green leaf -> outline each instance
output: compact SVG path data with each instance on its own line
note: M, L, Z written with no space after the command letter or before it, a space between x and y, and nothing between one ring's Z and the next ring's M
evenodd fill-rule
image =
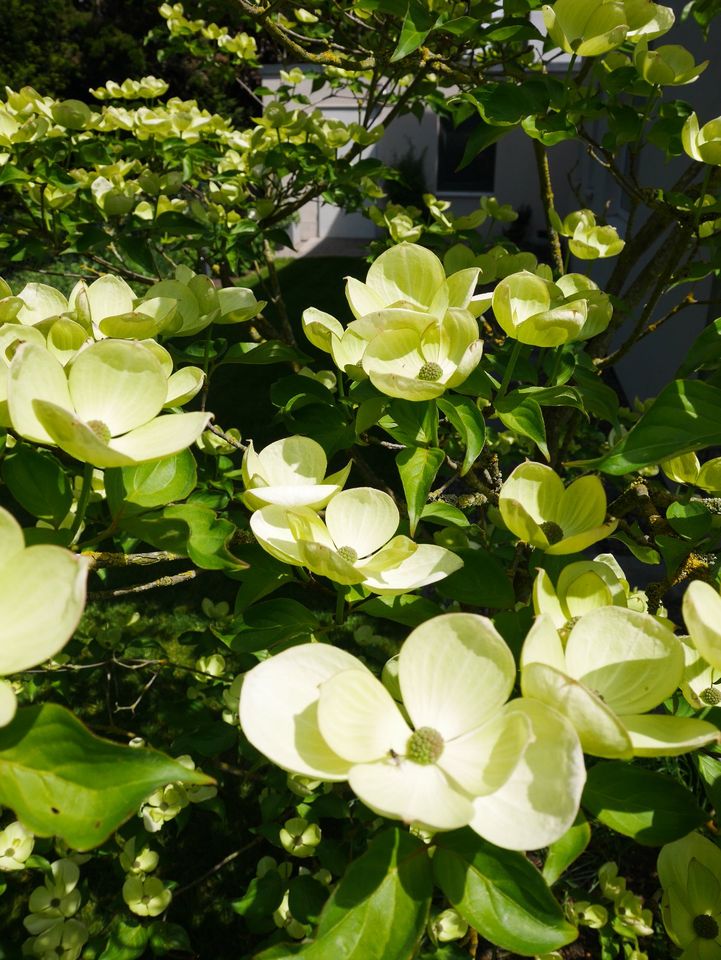
M30 175L16 166L10 163L6 163L0 167L0 186L13 182L26 181L30 179Z
M533 440L546 459L550 459L546 438L546 430L541 407L536 400L526 397L522 397L515 393L507 396L496 402L496 412L499 418L506 427L512 431Z
M98 960L135 960L143 956L149 939L149 930L136 920L128 920L118 919L112 929L106 946Z
M385 619L413 628L443 612L439 606L424 598L413 594L404 594L399 596L389 597L379 596L366 601L356 608L359 611L378 618Z
M277 870L271 868L261 877L253 877L241 899L232 901L230 905L234 912L250 919L260 920L272 914L279 906L283 898L285 886L283 881Z
M415 534L416 527L423 509L426 504L430 490L437 473L445 458L443 451L438 448L417 447L400 450L396 456L396 462L399 472L408 508L411 537Z
M433 502L426 505L421 512L421 519L438 524L442 526L454 526L463 528L470 526L470 522L464 513L458 508L450 504L443 502Z
M437 419L437 410L435 402L431 401L415 402L399 399L391 401L388 414L378 421L379 425L397 441L410 446L424 445L433 443L436 431Z
M173 951L184 952L192 954L193 952L187 930L178 924L156 921L149 928L150 935L149 944L154 955L159 956L165 956Z
M663 389L653 404L626 436L607 454L597 460L582 462L586 465L614 475L629 473L667 458L721 443L721 390L698 380L680 380L673 382Z
M700 753L695 755L697 761L699 774L701 778L705 792L710 802L716 811L721 810L721 758Z
M328 899L329 891L323 884L309 875L302 875L291 880L288 890L288 906L293 917L301 923L316 924L324 905Z
M425 40L437 21L436 16L430 12L427 6L417 0L410 0L404 19L398 43L390 61L397 62L416 50Z
M196 770L190 770L163 754L151 749L125 747L97 737L88 731L72 713L54 703L20 708L9 725L0 729L0 803L11 808L28 829L40 836L58 835L70 846L80 851L95 848L132 815L147 796L159 787L174 781L192 784L212 783L211 778Z
M186 449L175 455L135 466L122 468L112 468L105 471L106 491L111 512L115 517L123 508L123 501L146 509L165 506L176 501L183 500L194 490L197 482L197 472L195 460L190 450Z
M512 608L515 603L515 596L512 584L502 564L486 551L481 549L455 550L465 565L435 586L441 596L477 607L496 609Z
M708 815L697 805L693 794L672 777L618 761L597 763L589 771L582 801L584 807L604 825L645 845L659 846L681 838L704 822Z
M272 557L256 544L244 544L235 548L235 555L246 563L247 568L239 571L234 571L231 575L234 579L238 579L241 583L235 602L235 613L241 613L257 600L271 593L287 582L294 579L291 568Z
M721 360L721 318L718 318L706 327L696 339L686 355L678 370L678 377L684 377L693 374L705 367L718 365Z
M225 364L243 364L266 365L283 362L309 363L311 358L292 346L282 341L273 340L260 343L237 343L231 346L217 366Z
M553 885L559 878L576 860L585 850L591 840L591 828L580 810L574 823L560 839L550 845L543 868L543 876L548 885Z
M318 625L317 615L295 600L282 598L263 602L251 607L243 616L243 624L230 643L230 647L236 652L253 652L269 649L281 643L302 639L309 641Z
M561 906L557 903L540 873L521 853L499 849L467 828L436 836L437 848L432 861L435 879L448 900L480 934L501 948L524 955L542 954L555 950L576 939L579 931L565 920Z
M658 551L652 547L640 545L632 538L623 532L615 531L610 538L617 540L625 545L637 560L649 565L657 565L661 563L661 557Z
M270 398L272 403L286 413L294 409L308 405L319 404L334 406L335 398L332 392L322 384L310 378L295 374L275 381L272 385L270 391Z
M431 868L425 844L398 826L375 838L364 854L352 863L323 910L317 932L317 939L303 949L303 957L308 960L362 960L408 960L415 952L425 929L432 892Z
M583 401L578 390L568 385L559 385L547 387L526 387L515 390L514 394L535 400L540 406L567 406L584 411Z
M68 478L58 461L52 455L23 445L17 448L2 461L2 477L13 496L23 508L35 517L59 524L68 513L73 501L72 489Z
M458 433L465 448L465 452L460 474L464 477L483 449L486 437L485 421L479 409L471 398L463 396L447 396L437 399L438 406L452 424Z
M585 409L589 413L614 425L618 425L618 417L619 401L616 392L602 381L599 375L576 365L574 372L574 379Z
M703 537L711 529L712 521L712 516L708 509L701 503L692 501L688 503L674 502L670 504L666 512L666 517L674 531L682 536L695 541Z

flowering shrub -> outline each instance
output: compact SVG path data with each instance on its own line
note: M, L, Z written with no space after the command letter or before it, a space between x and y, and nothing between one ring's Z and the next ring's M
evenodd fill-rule
M367 4L268 7L242 2L245 30L189 18L181 3L160 8L175 44L256 67L270 38L296 60L243 131L149 77L99 85L88 104L9 89L0 107L0 190L8 202L0 242L13 264L79 258L81 278L0 279L0 916L2 956L98 960L168 957L448 960L466 956L649 958L715 958L721 944L718 825L721 740L718 427L721 319L702 330L673 380L652 402L624 407L606 372L705 294L701 283L721 270L718 124L660 93L700 79L705 65L676 44L655 45L675 24L672 8L642 0L559 0L542 8L545 35L529 15L537 3ZM418 206L384 203L380 162L362 155L395 116L428 105L459 120L477 111L485 144L514 129L534 140L549 246L527 252L501 233L516 213L493 197L461 217L428 192ZM304 261L302 302L291 298L272 252L292 214L319 196L351 210L361 206L380 231L370 258L343 281L315 282L319 261ZM556 212L546 148L578 139L618 182L630 211L625 227L604 222L602 206ZM689 164L672 190L640 180L638 152L649 148ZM322 88L363 102L357 123L330 120L308 100ZM686 14L708 27L708 4L690 3ZM547 71L564 54L566 83Z

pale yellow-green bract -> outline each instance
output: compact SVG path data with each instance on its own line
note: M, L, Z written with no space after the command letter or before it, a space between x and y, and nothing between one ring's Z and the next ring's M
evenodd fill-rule
M476 319L490 304L490 295L474 295L480 271L478 266L461 269L447 277L441 261L430 250L411 243L400 243L381 254L372 265L364 282L348 277L345 294L355 319L345 328L335 317L311 307L303 313L303 326L307 337L316 347L330 353L339 369L356 380L369 377L376 388L389 396L418 401L440 397L446 389L462 384L481 360L482 346Z
M700 127L697 115L694 111L686 120L682 130L682 141L685 152L695 160L713 165L721 165L721 117L717 117Z
M579 618L571 630L565 645L549 617L540 616L527 636L521 654L523 695L541 700L559 710L575 727L585 752L600 757L628 759L634 756L670 756L688 752L721 740L718 728L704 720L651 713L680 687L684 673L683 647L670 626L647 614L615 606L594 609Z
M697 455L692 452L661 461L660 466L663 472L674 482L694 485L710 492L716 492L721 491L721 457L712 458L701 465Z
M634 63L642 77L649 83L661 85L684 85L695 81L708 65L708 60L697 65L691 53L683 46L674 44L664 45L651 50L645 40L638 43L634 52Z
M553 224L560 234L569 238L570 252L580 259L588 260L613 257L620 253L625 244L613 226L601 226L597 224L595 214L590 209L583 209L569 214L562 220L553 211L551 217ZM581 277L586 283L590 283L587 278Z
M682 607L684 620L692 642L701 658L716 672L721 672L721 597L717 589L709 584L699 580L694 580L689 585L684 595Z
M590 561L578 561L563 568L555 586L549 574L544 570L539 570L533 585L533 603L536 614L547 614L557 628L563 627L567 621L574 619L595 608L612 605L626 607L629 587L628 583L612 564L602 559L597 558Z
M75 458L99 468L122 466L158 459L180 452L199 438L211 416L200 412L158 416L168 401L170 378L157 352L168 353L160 346L151 347L139 342L106 339L84 348L65 368L46 348L30 343L21 344L10 365L7 387L7 402L12 426L21 436L38 443L57 446Z
M499 494L499 509L506 527L521 540L552 555L561 555L575 553L608 536L616 529L617 521L605 522L607 504L604 490L599 479L591 476L578 479L565 488L561 479L550 466L528 461L516 467L504 483Z
M255 510L271 504L282 507L309 507L316 510L325 507L330 499L342 489L349 475L351 463L336 473L326 477L327 459L323 448L313 439L303 436L293 436L271 443L258 453L250 440L242 461L242 474L245 490L242 500L249 509Z
M492 297L493 313L506 335L522 343L542 347L556 347L565 343L589 338L603 331L611 320L612 310L608 297L589 279L578 274L569 274L555 282L525 270L506 277L497 284Z
M658 876L663 890L661 909L664 925L672 941L684 951L678 960L717 960L721 955L721 851L715 843L694 831L681 839L666 845L660 851L657 863Z
M290 772L322 780L348 780L355 793L375 812L434 830L449 830L469 824L481 835L508 849L528 849L543 846L561 836L575 819L586 774L579 742L571 726L551 707L524 698L507 703L517 674L512 654L489 619L473 614L456 613L436 617L412 631L399 654L398 676L404 711L377 678L353 655L321 643L293 647L261 663L246 675L240 695L240 724L251 743L275 763Z
M39 664L56 654L70 638L81 616L85 603L88 560L55 545L37 545L26 547L21 527L8 511L0 509L0 676L17 673ZM11 720L16 708L15 696L9 684L0 681L0 725L5 725Z
M653 39L669 31L673 25L675 18L672 8L644 0L557 0L556 4L543 6L544 21L551 40L565 51L586 57L602 55L617 47L626 40L633 42Z
M400 520L398 510L391 496L372 488L363 487L342 491L331 498L325 510L325 522L308 506L290 508L271 504L255 511L250 518L251 528L260 545L270 554L283 562L305 567L340 584L350 585L357 584L374 593L386 595L397 595L443 579L462 566L462 560L449 550L432 544L418 544L404 536L394 536Z

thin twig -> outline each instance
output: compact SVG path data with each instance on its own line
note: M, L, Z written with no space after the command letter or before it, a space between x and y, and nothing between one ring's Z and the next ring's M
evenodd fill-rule
M189 890L200 884L242 855L261 843L262 837L255 837L250 843L228 855L208 870L185 885L179 888L173 892L174 900Z
M162 577L148 583L137 585L132 587L92 592L88 594L88 598L92 600L101 599L110 599L122 596L135 594L162 587L174 586L196 578L202 570L193 569L173 575Z

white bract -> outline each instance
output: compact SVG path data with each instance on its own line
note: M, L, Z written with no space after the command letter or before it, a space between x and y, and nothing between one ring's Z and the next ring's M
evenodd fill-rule
M402 710L382 683L353 655L327 645L307 644L291 648L258 665L245 676L239 708L241 726L251 743L280 767L317 780L346 781L367 806L383 815L434 830L451 830L470 823L480 834L507 848L539 847L563 833L576 815L585 773L578 739L563 718L543 705L518 700L506 705L515 680L515 664L510 651L487 617L463 613L438 616L413 630L399 654L399 682L403 700ZM520 832L505 830L508 817L520 815L524 826ZM553 779L547 776L549 755L553 757ZM533 750L537 740L551 749Z
M290 508L300 506L320 509L326 505L330 499L342 489L350 471L351 463L338 472L326 477L327 459L322 447L315 441L305 436L292 436L272 443L257 453L251 440L243 458L242 473L245 490L242 499L246 506L253 510L261 508L269 504Z
M339 492L331 499L325 511L325 522L309 507L286 508L274 505L266 506L252 514L249 525L263 549L282 562L305 567L340 584L359 584L374 593L391 595L403 593L444 578L462 566L462 560L445 548L429 544L417 544L406 536L393 536L400 521L398 510L391 496L372 488L362 487Z
M684 753L720 740L719 729L703 720L651 713L679 688L684 675L684 655L681 643L674 635L671 627L649 615L617 606L608 606L592 610L579 618L571 630L565 645L549 617L538 617L527 637L521 653L523 694L549 704L562 713L575 727L585 752L596 756L627 759L633 756L668 756Z
M71 456L100 468L130 465L169 456L179 452L195 442L207 425L211 415L199 412L158 416L169 398L169 374L155 349L138 342L108 339L93 344L80 352L66 368L46 349L31 343L21 345L11 362L8 383L8 407L13 428L22 436L37 443L58 446Z
M72 636L82 613L85 603L88 560L55 545L36 545L26 548L22 529L9 512L0 507L0 621L2 628L0 639L0 676L17 673L39 664L56 654ZM16 711L15 694L8 683L0 681L0 726L9 723Z

